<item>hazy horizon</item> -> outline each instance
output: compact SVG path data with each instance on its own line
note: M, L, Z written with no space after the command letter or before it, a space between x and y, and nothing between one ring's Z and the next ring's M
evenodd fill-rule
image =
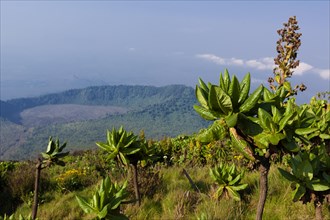
M272 75L273 59L276 55L277 31L290 16L296 16L300 27L302 45L298 53L298 58L302 63L295 72L291 81L293 85L303 83L307 86L307 91L298 95L298 102L306 102L318 92L330 91L329 20L329 1L273 1L269 2L253 1L210 1L206 2L190 1L168 2L148 2L89 1L1 1L1 55L0 100L6 100L14 98L37 96L77 88L82 88L95 85L147 85L160 86L179 84L194 86L200 76L205 81L217 83L220 72L227 68L231 74L235 74L240 78L249 71L253 79L253 88L262 83L267 86L267 78Z

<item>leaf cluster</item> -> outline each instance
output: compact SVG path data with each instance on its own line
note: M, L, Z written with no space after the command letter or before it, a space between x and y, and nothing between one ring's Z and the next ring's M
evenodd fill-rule
M249 184L242 184L240 183L244 175L244 172L242 172L238 171L235 165L233 164L229 166L229 165L222 163L215 167L216 168L211 168L209 172L213 180L218 184L218 188L215 193L215 196L217 199L224 196L225 197L230 197L237 201L241 201L241 197L238 191L244 190L248 185Z
M78 195L76 195L76 198L80 207L82 208L85 213L93 214L96 219L129 219L125 215L121 214L119 207L125 198L127 198L128 194L126 190L127 186L127 180L121 187L116 183L112 183L108 175L101 183L98 190L94 193L93 197L89 199L89 200Z

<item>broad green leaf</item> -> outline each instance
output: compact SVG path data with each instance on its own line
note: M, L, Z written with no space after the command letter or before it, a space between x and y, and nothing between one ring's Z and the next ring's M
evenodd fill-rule
M203 91L202 90L200 87L196 86L195 93L196 97L199 102L204 108L208 108L208 93L206 93Z
M306 177L310 180L314 179L313 178L313 169L311 164L308 160L304 160L301 165L302 174L305 178Z
M329 183L325 181L312 181L311 185L311 189L315 191L326 191L330 189L330 183Z
M61 158L66 156L70 153L69 152L66 152L62 153L58 153L54 155L56 158Z
M279 124L280 119L282 118L282 114L281 113L276 107L272 105L271 108L272 113L273 117L273 119L274 123Z
M274 133L276 132L276 126L272 120L272 118L270 114L261 108L259 108L258 111L259 125L266 131L270 131Z
M249 94L250 88L250 73L247 73L242 80L240 84L240 88L239 101L238 99L239 104L241 104L245 101Z
M51 156L45 153L41 152L40 154L41 154L43 158L47 160L48 158L49 160Z
M224 74L224 79L223 77L224 81L224 89L225 87L224 91L228 94L229 86L230 88L230 82L231 84L229 73L227 69L225 69Z
M216 120L217 118L211 111L201 106L195 105L193 107L198 114L203 118L207 120Z
M229 194L234 200L239 201L241 200L240 194L236 191L234 190L229 186L230 187L226 187L227 190Z
M232 186L231 187L232 189L236 191L240 191L246 189L248 185L249 184L240 184L242 185Z
M263 85L260 85L245 101L240 107L239 109L242 113L250 111L251 109L255 107L259 100L263 90Z
M209 89L208 88L208 87L201 78L199 78L199 82L201 89L203 89L207 94Z
M300 129L296 129L295 132L296 134L301 135L307 135L312 133L318 130L318 128L298 128Z
M76 201L77 200L79 205L85 213L92 213L96 211L86 200L87 199L83 199L85 198L79 196L79 195L74 196L76 197Z
M238 80L235 75L232 78L231 83L229 87L228 94L230 96L232 104L232 108L235 110L237 108L238 104L238 102L240 94L240 85Z
M48 154L52 154L54 152L55 148L55 144L52 139L52 136L51 138L50 136L49 141L46 152Z
M300 149L299 145L293 140L293 141L282 140L281 142L284 147L291 152L298 152Z
M101 219L105 218L107 216L108 212L108 205L104 206L106 207L103 207L102 211L101 209L100 212L98 213L98 217Z
M274 98L274 94L271 92L266 88L264 88L263 93L263 98L265 101L269 101L273 99Z
M282 176L286 179L292 182L299 182L299 179L290 173L286 171L281 168L278 168L279 171Z
M110 146L108 144L100 142L96 142L96 145L100 147L102 149L106 151L111 151L112 150Z
M210 88L208 96L208 105L211 110L219 112L222 114L224 114L224 113L221 108L218 100L218 95L215 88L219 88L216 86L212 85ZM226 94L222 91L224 90L221 90L223 94Z
M279 131L283 130L288 123L290 119L291 120L295 115L295 113L293 112L285 114L284 114L280 121L279 122L279 127L278 131Z
M306 189L305 187L298 184L296 184L296 188L294 192L293 193L293 201L296 202L300 200L304 195L306 193Z
M330 139L330 135L328 134L321 134L319 135L321 139Z
M279 142L285 138L286 136L284 134L280 133L275 133L277 134L272 134L268 136L268 139L269 141L272 145L277 146Z
M234 110L232 105L231 98L219 87L214 87L217 95L219 104L222 111L223 112L227 115Z
M228 127L233 127L237 124L238 114L239 113L235 113L226 117L225 118L226 123Z
M255 159L253 152L248 142L246 142L243 138L238 135L235 128L229 128L230 132L231 142L232 140L232 145L237 151L241 153L248 159L254 161Z

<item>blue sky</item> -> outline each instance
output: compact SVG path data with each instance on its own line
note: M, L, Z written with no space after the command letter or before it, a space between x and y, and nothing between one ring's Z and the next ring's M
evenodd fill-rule
M303 103L318 92L330 90L329 71L329 28L329 13L330 9L329 1L161 1L12 1L1 1L1 99L31 96L94 85L108 84L149 85L161 86L171 84L182 84L194 86L200 76L205 81L218 82L219 73L225 69L241 78L247 72L251 73L255 88L261 83L266 84L267 77L272 76L273 59L276 55L275 46L278 36L276 32L290 16L297 16L302 35L302 44L298 56L302 64L296 71L292 79L293 84L305 83L309 89L297 98Z

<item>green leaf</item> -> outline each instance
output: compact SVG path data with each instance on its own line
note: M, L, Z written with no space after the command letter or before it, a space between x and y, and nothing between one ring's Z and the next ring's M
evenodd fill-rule
M248 184L240 184L242 185L231 186L232 189L236 191L240 191L246 189L248 186Z
M247 159L254 161L255 159L253 152L248 142L246 142L243 138L238 135L235 128L229 128L230 132L230 135L233 147L238 151L244 155Z
M230 96L232 104L232 108L234 109L238 106L238 102L240 94L240 85L238 80L235 75L232 78L231 83L229 87L228 94Z
M226 115L233 111L233 105L232 105L230 97L219 87L217 86L212 86L210 90L210 93L214 94L211 96L215 95L216 99L215 99L217 102L217 106L220 107L221 111ZM212 101L213 103L213 100Z
M203 89L199 88L201 87L196 86L195 93L197 99L201 105L202 106L205 108L208 108L208 93L204 93L206 92L201 90Z
M58 153L54 155L56 158L61 158L66 156L71 152L65 152L63 153Z
M98 217L101 219L105 218L107 216L108 212L108 206L110 205L107 205L104 207L103 208L98 214Z
M300 129L296 129L295 132L296 134L301 135L307 135L312 133L318 130L318 128L298 128Z
M236 191L234 190L230 187L226 187L227 190L229 194L234 200L239 201L241 200L240 194Z
M284 115L280 120L279 123L279 127L278 131L279 131L283 130L288 123L295 115L295 113L293 112L285 114Z
M303 176L309 178L307 179L312 180L313 178L313 169L311 163L307 160L303 160L305 161L302 161L301 167L300 169L302 170L302 174Z
M207 94L209 89L208 88L208 87L201 78L197 79L199 80L199 83L202 90Z
M108 144L100 142L96 142L96 145L100 147L102 149L106 151L111 151L112 150L110 146Z
M275 133L277 134L272 134L268 136L268 139L271 144L275 146L277 146L280 141L284 139L285 139L286 136L284 134L280 133Z
M261 108L259 108L258 111L259 125L266 131L276 132L276 126L272 119L271 115L267 112Z
M48 146L47 147L46 154L52 154L53 153L55 149L55 145L53 141L52 142L52 137L50 137L49 140Z
M203 118L206 120L216 120L217 118L211 111L201 106L195 105L193 107L198 114Z
M245 113L243 112L248 112L253 108L255 107L259 100L263 90L263 85L260 85L245 101L239 108L240 112Z
M274 94L271 92L266 88L264 88L263 95L263 97L265 101L269 101L273 99L274 98Z
M79 205L85 213L93 213L95 211L94 207L91 206L84 198L79 196L79 195L74 196L76 197L76 201L77 200Z
M249 94L250 88L250 73L247 73L242 80L240 84L240 90L239 99L238 101L240 105L245 101Z
M273 117L273 119L274 123L279 124L280 119L282 118L282 114L281 113L276 107L272 105L271 108L272 113Z
M224 81L224 91L228 94L229 87L231 82L230 79L229 73L227 69L225 69L224 74L224 79L223 77Z
M304 195L306 193L306 189L305 187L298 184L296 184L296 188L294 192L293 193L293 201L296 202L300 200Z
M330 189L330 183L328 183L325 181L312 181L311 185L311 189L315 191L326 191Z
M299 145L293 140L293 141L282 140L281 142L284 147L291 152L298 152L300 149Z
M292 182L299 182L299 179L290 173L286 171L281 168L278 168L279 171L282 176L286 179Z
M226 117L225 118L226 123L228 127L233 127L237 124L238 114L239 113L235 113Z

